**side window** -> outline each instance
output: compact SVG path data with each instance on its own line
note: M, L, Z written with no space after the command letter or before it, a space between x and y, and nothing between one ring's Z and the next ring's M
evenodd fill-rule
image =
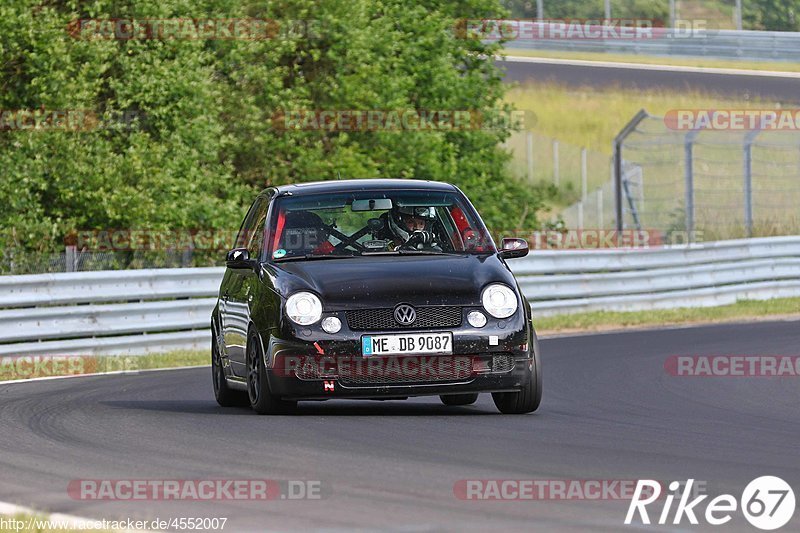
M246 248L248 249L250 257L254 259L260 259L262 254L265 240L265 227L269 204L269 201L265 199L260 199L255 214L255 224L253 228L249 233Z
M260 241L263 236L264 226L267 210L269 203L265 198L259 196L253 204L247 214L241 227L235 243L235 248L247 248L251 258L255 258L259 257L260 251Z

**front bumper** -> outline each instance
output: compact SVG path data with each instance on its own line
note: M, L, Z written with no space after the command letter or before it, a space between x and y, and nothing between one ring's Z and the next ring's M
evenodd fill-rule
M282 398L297 400L317 400L337 398L388 399L418 396L492 392L516 392L527 386L532 375L533 359L533 334L522 313L517 317L503 321L493 320L482 328L462 327L451 329L368 332L351 331L345 327L335 335L309 329L285 332L283 338L272 335L264 349L267 377L271 393ZM453 333L452 355L400 356L361 356L361 337L365 334L435 333L448 330Z
M513 370L500 374L474 374L462 380L395 383L366 383L355 385L337 377L315 380L302 380L296 377L286 376L274 371L267 372L271 393L284 399L307 400L320 400L337 398L366 399L386 399L436 395L494 392L517 392L526 386L532 378L532 359L516 360Z

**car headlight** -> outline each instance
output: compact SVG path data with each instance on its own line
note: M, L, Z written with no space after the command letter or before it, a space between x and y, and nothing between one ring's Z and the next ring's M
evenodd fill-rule
M518 305L516 294L510 288L505 285L499 284L490 284L483 290L481 298L483 306L489 314L496 318L508 318L516 312Z
M309 292L299 292L292 295L287 299L285 308L287 317L298 325L310 325L320 320L322 313L322 305L320 299L315 295Z

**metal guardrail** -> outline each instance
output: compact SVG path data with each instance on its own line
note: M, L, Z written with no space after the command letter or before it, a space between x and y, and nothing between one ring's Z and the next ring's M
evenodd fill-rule
M540 35L551 35L547 31L541 32L539 28L546 24L530 21L502 21L503 24L516 24L512 30L506 30L506 35L512 38L505 46L510 49L526 49L629 54L643 54L684 57L707 57L727 59L750 60L795 61L800 45L800 32L753 31L673 28L652 28L651 38L581 38L580 31L577 38L570 38L568 31L558 38L545 38Z
M0 277L0 356L43 354L137 354L177 349L207 349L210 340L209 327L210 317L224 268L189 268L109 272L91 272ZM525 258L509 262L533 311L534 318L552 314L596 310L634 310L721 305L739 300L800 296L800 236L715 242L678 249L534 251Z
M629 311L686 307L699 307L729 304L741 299L761 299L800 296L800 236L723 241L674 249L574 251L553 251L535 252L511 265L526 298L530 301L534 317L573 312L601 310Z
M64 273L0 277L0 355L61 354L104 354L156 352L183 349L205 349L210 343L209 323L224 268L182 268Z

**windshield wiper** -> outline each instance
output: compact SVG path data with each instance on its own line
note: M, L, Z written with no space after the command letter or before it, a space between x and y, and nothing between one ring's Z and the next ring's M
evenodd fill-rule
M304 255L284 257L275 259L275 262L286 262L298 260L314 260L337 259L341 259L352 258L356 256L350 255L341 255L319 254L304 254Z
M396 253L403 255L464 255L463 253L455 252L436 251L428 250L397 250Z

